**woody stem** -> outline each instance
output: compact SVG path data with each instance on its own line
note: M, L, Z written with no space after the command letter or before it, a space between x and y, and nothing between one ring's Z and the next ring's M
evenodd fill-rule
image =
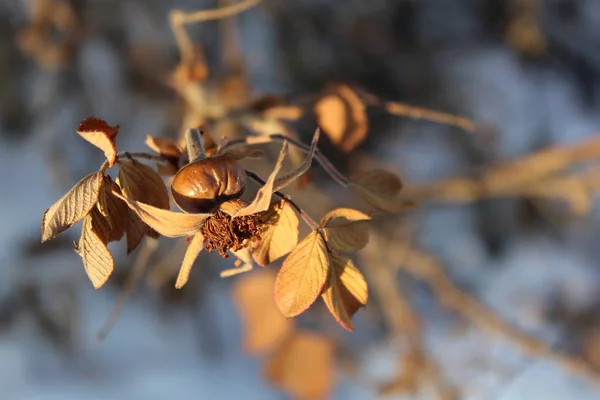
M319 228L319 224L318 224L298 205L287 195L278 191L274 191L273 194L286 201L290 204L290 205L300 216L307 224L310 228L314 230ZM259 176L255 173L249 170L245 170L248 177L263 185L265 184L265 181Z
M207 157L205 152L203 140L203 135L201 130L195 128L186 130L185 137L186 143L188 156L190 163L193 162L204 159Z

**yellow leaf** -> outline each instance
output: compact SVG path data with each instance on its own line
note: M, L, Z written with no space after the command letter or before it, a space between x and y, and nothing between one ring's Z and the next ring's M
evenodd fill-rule
M310 167L316 150L320 135L320 129L317 128L314 133L309 152L299 166L295 170L290 173L275 180L273 192L280 190L295 180L307 171Z
M266 378L272 385L285 391L291 398L301 400L319 400L329 398L334 385L335 373L334 348L330 339L320 333L306 332L301 331L294 334L267 360L264 370Z
M416 206L414 202L398 199L397 196L403 186L402 182L398 176L385 170L377 169L360 173L351 177L351 184L359 195L371 206L381 211L390 212L399 212L412 209Z
M320 294L327 279L330 263L325 241L318 231L313 231L295 247L285 260L277 276L275 287L275 298L280 309L286 317L294 317L309 308Z
M333 249L344 252L353 252L362 249L368 244L369 236L368 224L367 222L371 217L357 210L346 208L339 208L329 212L321 219L320 224L326 236L328 243Z
M82 258L85 270L95 289L99 289L108 279L114 268L114 261L112 256L106 245L108 240L108 226L103 224L103 217L97 209L93 209L91 213L86 216L83 223L80 241L77 245L76 250Z
M119 131L119 126L110 126L102 119L90 117L84 120L80 123L77 129L77 133L89 142L103 151L109 163L109 167L113 166L116 160L117 153L114 141Z
M118 160L119 174L118 181L123 195L130 199L137 201L159 208L168 210L170 207L168 192L162 179L152 168L135 160ZM139 220L138 216L130 211L127 222L127 241L128 253L134 250L145 235L157 238L156 233L145 224Z
M363 275L354 265L350 258L334 253L330 254L332 266L327 284L322 293L322 297L328 309L342 327L350 331L354 331L354 326L351 320L352 316L362 307L366 304L368 297L368 290L366 281Z
M274 187L275 179L282 166L287 153L287 141L284 141L277 161L272 172L263 186L258 191L253 201L247 206L239 210L233 217L245 216L265 211L269 208Z
M178 289L182 288L187 282L193 265L196 259L203 248L204 244L204 239L203 235L199 231L193 237L189 244L187 249L176 281L175 286Z
M126 203L144 223L148 224L153 229L163 236L172 237L191 235L195 234L200 228L207 218L213 214L185 214L168 210L157 208L144 203L129 199L113 191L114 195L126 202Z
M125 233L127 224L129 209L125 203L113 195L112 191L119 193L121 193L119 186L107 177L105 178L99 194L97 207L100 213L106 220L110 230L109 232L108 241L119 241Z
M45 211L41 223L42 243L53 238L84 218L94 206L98 199L99 193L103 180L103 175L100 173L94 173L85 177L76 184L72 189L53 205Z
M277 307L273 297L273 289L275 282L275 275L267 270L259 270L250 274L246 274L235 280L232 289L232 296L234 304L239 314L243 329L242 333L243 349L247 354L256 355L264 354L273 351L291 332L294 325L293 321L284 317Z
M177 159L182 155L182 151L175 141L169 138L164 138L154 137L148 134L146 137L145 143L149 148L158 153L162 155L167 157L171 157Z
M368 120L364 104L358 96L351 88L346 85L340 84L332 84L327 87L322 96L315 105L314 110L317 117L318 124L325 132L334 144L335 144L343 151L347 153L363 142L366 137L368 129Z
M288 253L295 247L298 242L298 229L299 221L294 211L287 201L283 200L273 204L265 214L261 216L261 221L263 228L261 234L261 238L256 247L252 249L252 255L255 261L260 265L264 267Z

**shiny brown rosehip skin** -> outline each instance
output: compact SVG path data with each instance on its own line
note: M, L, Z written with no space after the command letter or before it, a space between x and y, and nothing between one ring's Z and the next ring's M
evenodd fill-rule
M215 211L215 208L224 202L241 196L245 190L247 179L245 171L235 159L222 155L196 161L185 166L175 175L171 187L172 194L175 202L180 209L189 213L206 213Z

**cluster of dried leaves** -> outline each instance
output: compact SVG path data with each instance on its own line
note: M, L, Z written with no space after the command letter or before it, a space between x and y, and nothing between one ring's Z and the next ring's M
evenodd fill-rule
M336 320L347 330L353 330L352 316L367 303L367 281L348 255L361 249L368 243L368 223L370 216L358 210L339 208L326 213L317 224L305 212L280 190L300 177L308 170L316 153L319 134L317 129L304 160L290 172L279 176L287 153L288 141L280 137L283 144L273 170L266 181L248 170L248 176L263 184L250 202L238 199L224 202L212 213L196 214L171 211L169 193L160 173L135 158L156 159L162 174L171 175L185 162L186 154L171 140L148 137L147 142L158 154L132 153L117 154L115 142L119 129L97 118L88 118L79 125L77 132L85 139L105 152L106 160L98 171L85 177L43 214L42 222L42 242L51 239L83 219L81 238L74 246L83 260L85 270L94 287L101 288L114 270L114 261L107 245L126 236L128 254L136 248L144 236L190 237L175 286L180 289L188 280L192 266L203 248L219 250L225 258L230 251L244 264L243 271L250 269L253 262L264 267L287 255L275 280L275 298L283 316L293 317L302 313L321 297ZM372 170L345 180L374 209L386 212L397 212L405 209L408 204L396 198L403 184L397 176L382 170ZM208 154L229 156L237 159L256 154L251 143L231 141L206 149ZM312 231L299 242L298 213L309 226ZM114 166L118 166L118 177L114 181L105 171ZM272 202L273 194L281 199Z
M410 200L466 202L488 197L519 195L565 199L576 213L586 214L591 208L591 194L597 190L596 169L588 171L584 182L566 167L598 156L598 139L568 148L551 149L511 163L494 166L479 178L458 178L432 185L407 187L400 198L402 183L396 175L380 169L365 171L347 178L318 150L319 130L309 146L299 141L291 123L306 117L317 124L339 150L350 154L367 138L370 106L394 115L434 121L474 131L473 122L457 116L380 99L359 87L331 82L321 92L296 101L268 95L250 100L240 56L228 57L223 68L229 74L212 78L201 48L193 44L184 27L188 24L233 16L258 4L261 0L246 0L219 9L193 12L173 11L169 17L182 59L168 82L185 102L186 110L181 130L209 123L221 141L204 134L207 156L226 154L237 160L266 155L261 146L282 143L280 154L267 180L248 170L246 175L262 185L252 197L224 203L212 214L188 214L171 211L170 195L165 183L190 160L183 141L147 136L146 144L157 154L117 152L114 142L119 129L95 118L84 120L77 130L81 136L104 151L107 159L98 172L86 176L44 214L42 221L42 240L47 241L83 219L82 233L76 249L95 288L102 287L114 269L114 260L106 244L126 237L128 253L134 250L145 236L188 237L188 243L175 285L178 289L186 284L195 260L203 249L234 254L237 266L220 274L226 277L252 269L254 264L266 267L283 258L278 274L266 268L236 279L232 294L244 325L244 347L250 354L267 356L264 373L271 383L299 399L325 398L330 392L334 381L334 344L327 336L299 329L292 317L302 313L321 297L328 310L345 329L354 330L352 316L368 301L367 281L350 257L369 243L369 224L375 213L397 213L415 206ZM404 295L396 286L396 273L399 268L431 285L442 303L479 326L517 344L528 355L549 357L575 372L598 380L598 374L581 360L555 351L535 338L519 333L454 285L439 262L396 237L384 237L378 232L370 249L362 253L366 272L393 335L409 337L411 346L398 371L398 377L380 387L383 394L393 391L415 392L424 378L438 389L438 398L453 398L422 343L418 319ZM369 207L367 212L346 208L332 209L316 222L280 189L306 175L314 159L340 186L352 189ZM537 8L532 4L506 35L529 40L516 45L534 53L541 49L533 18ZM241 218L259 230L242 237ZM310 227L310 233L300 240L298 216ZM281 174L286 157L292 161L292 172ZM61 24L32 17L32 25ZM119 175L114 181L105 171L116 165ZM157 171L138 160L156 160ZM259 136L240 134L245 129ZM289 147L304 155L299 158ZM229 55L240 49L226 49Z

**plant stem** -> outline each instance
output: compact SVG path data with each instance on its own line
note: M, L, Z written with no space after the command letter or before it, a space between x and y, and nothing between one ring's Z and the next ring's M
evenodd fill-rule
M319 228L319 224L318 224L298 205L287 195L278 191L274 191L273 194L286 201L289 203L307 224L310 228L314 230ZM255 173L249 170L245 170L248 177L263 185L267 182L263 179Z
M254 145L268 143L275 141L287 141L292 145L306 153L310 153L310 146L282 134L273 134L273 135L235 139L228 142L219 149L219 153L228 148L243 145ZM330 161L317 148L314 153L314 158L337 183L343 187L348 187L351 183L349 179L343 175L340 171L336 169Z
M207 157L205 152L202 132L198 129L193 128L187 130L185 134L185 138L186 142L188 157L190 163L204 159Z

